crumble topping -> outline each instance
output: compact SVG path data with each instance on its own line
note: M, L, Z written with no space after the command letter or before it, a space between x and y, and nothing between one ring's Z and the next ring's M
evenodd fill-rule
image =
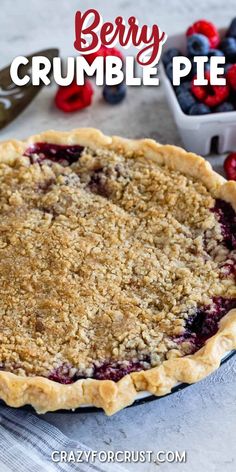
M142 156L125 156L108 150L74 149L68 158L56 160L56 145L46 160L40 146L29 150L11 166L0 162L0 366L19 375L41 375L66 384L81 377L113 378L117 380L127 372L156 366L172 356L184 356L199 348L215 330L218 320L216 313L224 315L224 310L236 305L235 270L236 250L225 243L225 237L216 201L202 183L149 161ZM210 321L208 334L199 336L199 322L203 323L205 318Z

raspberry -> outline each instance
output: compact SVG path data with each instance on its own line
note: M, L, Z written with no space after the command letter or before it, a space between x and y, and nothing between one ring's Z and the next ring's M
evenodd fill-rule
M205 105L209 106L210 108L215 107L220 104L222 103L228 98L229 94L229 88L226 84L226 86L210 86L208 94L204 100Z
M226 74L227 81L229 85L234 89L232 90L236 90L236 64L233 64L228 70Z
M75 81L70 85L65 87L65 86L60 87L57 92L55 98L55 103L58 108L65 112L72 112L83 109L91 104L93 93L93 89L91 83L87 80L83 86L77 85Z
M85 55L84 56L90 66L92 64L95 58L101 56L105 58L109 56L113 56L118 57L123 61L124 58L122 54L118 49L114 48L109 48L103 45L101 45L100 49L95 52Z
M196 78L195 76L192 82L191 90L195 97L201 102L203 102L205 97L206 97L206 93L205 86L200 86L194 85L194 81Z
M210 85L210 83L207 85L202 86L198 86L194 85L194 79L193 79L191 91L198 100L202 102L206 105L211 108L213 108L219 105L225 101L228 97L230 92L229 86L228 85L222 86L216 86ZM210 76L210 74L207 70L205 73L205 77L209 82Z
M224 169L228 180L236 180L236 153L231 153L226 159L224 163Z
M205 20L199 20L189 27L186 33L187 36L190 36L194 34L201 34L207 37L209 40L211 48L215 48L219 45L220 41L220 37L218 31L214 25L214 24Z

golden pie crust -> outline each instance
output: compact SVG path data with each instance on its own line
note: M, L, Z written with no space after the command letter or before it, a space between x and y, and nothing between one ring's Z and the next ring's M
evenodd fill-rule
M146 391L158 396L168 394L174 386L180 382L193 383L202 379L218 368L223 357L227 352L236 348L236 309L232 309L220 322L218 332L208 340L203 347L193 354L182 357L171 356L166 360L156 367L146 370L130 373L117 382L109 380L98 380L86 377L67 386L41 376L29 377L6 371L0 371L0 396L9 406L18 407L28 404L32 405L38 413L63 409L73 409L88 404L103 408L107 415L111 415L134 402L139 391ZM201 182L214 198L218 198L231 204L236 211L236 183L227 181L212 170L211 166L203 158L173 146L161 145L150 139L136 140L131 140L118 137L109 137L94 129L81 129L68 132L62 132L50 131L34 136L23 142L17 141L8 141L0 144L0 162L12 166L16 160L22 158L26 150L35 143L40 142L63 145L79 145L96 151L98 149L119 153L132 159L139 155L148 163L152 162Z

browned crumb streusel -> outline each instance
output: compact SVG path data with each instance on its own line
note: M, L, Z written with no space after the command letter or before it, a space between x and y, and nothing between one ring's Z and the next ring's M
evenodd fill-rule
M5 369L21 375L48 375L60 366L70 366L70 375L93 376L93 367L107 361L143 361L154 367L172 355L185 355L191 351L191 343L181 338L187 318L195 311L197 306L208 305L213 296L236 297L234 275L225 276L220 262L227 260L227 248L221 244L222 238L220 225L211 209L215 201L203 184L175 171L171 171L141 157L125 157L110 151L85 149L78 162L67 167L54 163L31 164L27 157L18 160L13 167L2 163L0 170L0 361Z

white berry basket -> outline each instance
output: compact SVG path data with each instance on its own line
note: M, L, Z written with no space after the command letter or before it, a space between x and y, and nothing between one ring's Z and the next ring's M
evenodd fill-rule
M214 113L205 115L191 116L184 114L178 102L173 86L167 76L162 62L160 67L161 73L161 79L165 89L168 102L173 114L175 122L185 147L188 150L204 156L210 154L212 147L214 142L214 152L222 153L232 151L236 149L236 112ZM186 53L186 38L185 34L179 34L169 37L165 45L164 50L174 47L180 49L184 56ZM221 28L220 32L223 37L226 30Z

